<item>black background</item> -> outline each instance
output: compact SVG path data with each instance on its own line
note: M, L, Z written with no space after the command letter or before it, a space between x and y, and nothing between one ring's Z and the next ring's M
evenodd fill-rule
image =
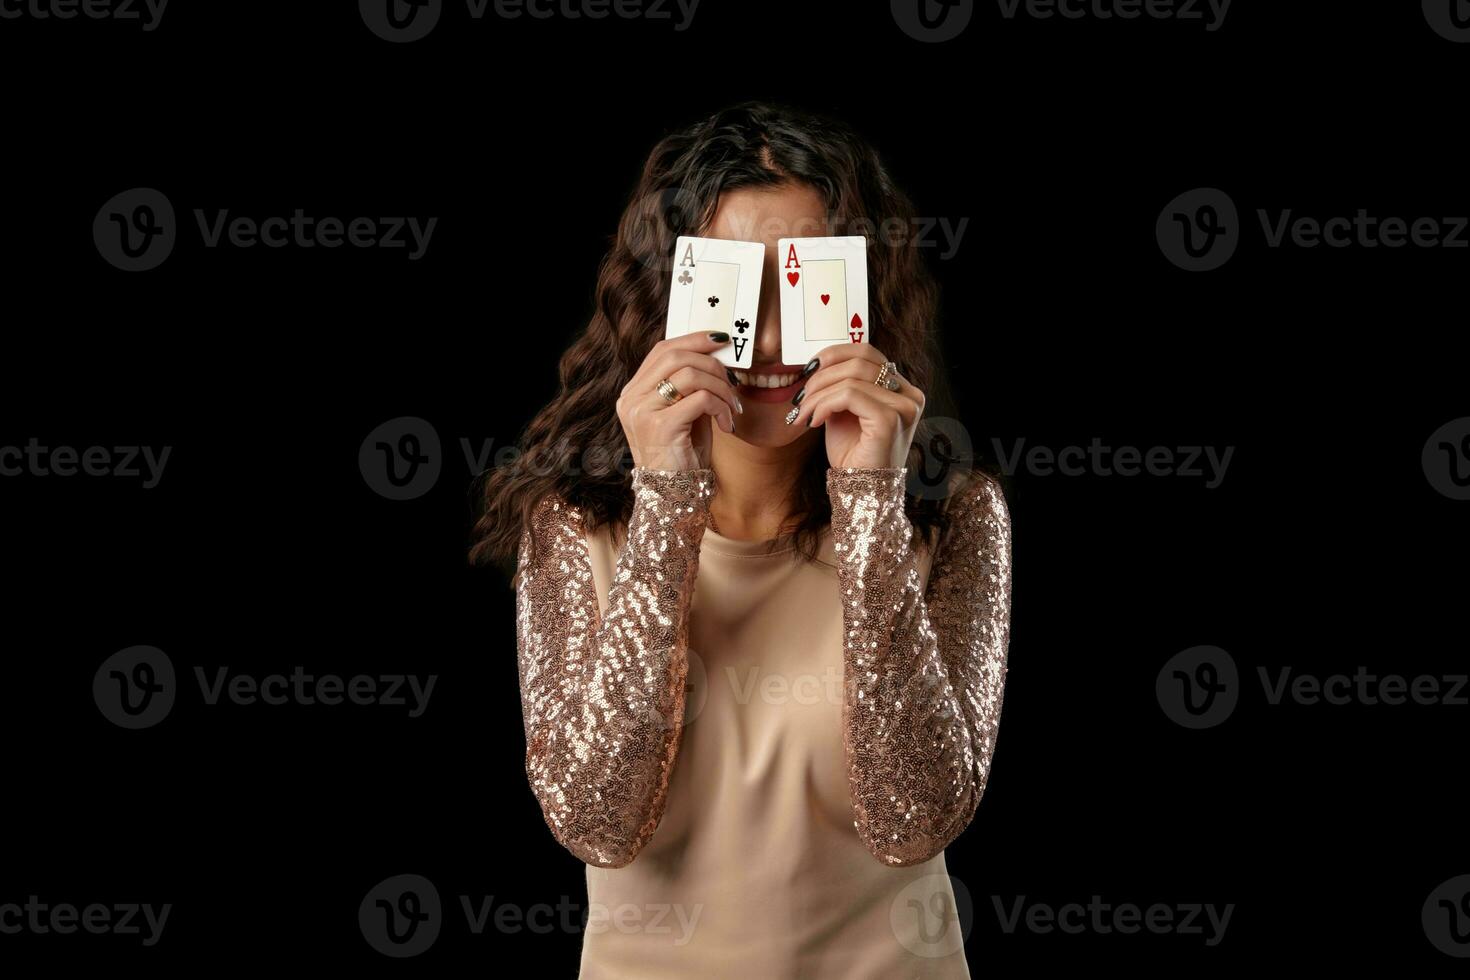
M1462 249L1267 248L1255 214L1465 216L1462 86L1470 50L1431 31L1418 4L1235 3L1218 31L1183 20L1007 19L985 2L958 40L926 45L900 31L886 4L703 1L688 31L650 20L473 20L453 2L427 39L392 45L367 31L355 4L172 3L156 31L110 20L0 20L6 179L3 445L172 446L163 481L27 475L0 478L7 649L4 691L5 826L0 901L174 903L161 943L144 949L135 937L0 935L0 964L33 957L226 972L298 964L384 972L494 966L527 956L540 976L575 976L576 933L467 932L457 896L515 904L586 902L582 865L554 843L525 781L511 593L501 575L465 565L473 501L460 440L506 446L553 390L556 358L589 315L595 270L649 148L664 133L734 100L767 96L848 118L877 145L922 215L969 221L954 257L927 256L946 291L942 329L961 419L987 457L1000 444L1235 447L1225 479L1016 474L1008 486L1015 529L1014 620L1006 701L991 781L975 821L947 855L974 902L971 971L1103 965L1222 972L1266 962L1457 969L1424 935L1420 907L1436 885L1470 870L1463 834L1465 706L1267 704L1255 672L1463 674L1466 506L1431 487L1419 458L1430 433L1466 412ZM202 706L192 668L287 673L299 663L313 673L439 675L430 709ZM438 216L427 256L408 262L403 251L203 248L191 210L263 216ZM1004 932L993 902L1085 902L1236 904L1223 943L1196 936ZM357 903L385 876L424 874L450 906L441 939L418 959L394 962L372 951L357 928ZM100 662L135 643L164 649L188 682L166 721L136 733L109 724L89 694ZM1194 187L1221 187L1241 210L1243 242L1222 269L1187 274L1163 258L1153 227L1167 201ZM134 186L161 189L180 215L179 245L157 270L124 274L99 256L90 228L104 201ZM1153 684L1165 660L1200 643L1229 650L1243 675L1242 703L1224 725L1189 732L1162 713ZM443 441L443 474L426 496L395 502L373 492L358 469L358 448L375 426L403 415L425 418Z

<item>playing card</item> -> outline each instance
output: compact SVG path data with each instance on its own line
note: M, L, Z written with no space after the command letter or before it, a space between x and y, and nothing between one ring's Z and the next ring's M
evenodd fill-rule
M838 237L786 238L778 239L778 270L782 318L782 361L788 365L804 364L824 348L840 342L870 343L865 236Z
M763 243L681 236L676 241L665 337L674 337L697 331L725 331L731 335L731 344L715 351L714 356L728 366L749 368L752 362L765 249Z

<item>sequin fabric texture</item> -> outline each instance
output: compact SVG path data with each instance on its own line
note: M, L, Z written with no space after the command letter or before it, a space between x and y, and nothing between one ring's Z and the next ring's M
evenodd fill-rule
M681 733L687 669L688 615L697 573L699 548L714 487L714 470L666 471L633 469L634 506L608 595L607 615L601 615L580 512L553 495L540 500L521 539L517 586L518 661L530 783L556 840L589 865L615 868L629 864L653 834L661 815ZM529 551L533 534L540 554L532 561Z
M877 860L895 866L921 863L943 850L971 821L988 779L1004 689L1010 617L1010 522L1004 499L992 481L977 478L950 502L953 526L933 557L926 586L921 588L919 558L904 507L905 468L830 468L827 477L843 619L844 670L843 745L856 833ZM632 862L659 826L680 741L687 671L688 619L715 480L713 470L666 471L633 469L634 508L608 591L606 616L601 615L580 512L555 496L541 500L522 539L516 580L518 655L529 780L551 830L560 844L589 865L618 869Z
M844 746L857 832L874 857L890 866L918 864L937 854L971 822L988 780L1006 677L1010 610L1010 521L1002 495L991 481L978 478L951 504L952 529L931 563L927 587L921 588L910 522L904 512L905 469L833 469L827 475L844 615Z

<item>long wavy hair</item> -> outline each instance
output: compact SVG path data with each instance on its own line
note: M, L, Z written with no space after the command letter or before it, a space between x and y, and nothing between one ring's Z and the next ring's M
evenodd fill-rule
M946 434L927 429L930 418L952 414L953 408L935 334L938 291L913 234L890 235L896 225L912 231L916 217L912 203L894 184L874 149L843 123L784 106L750 101L721 111L661 140L651 152L599 270L591 322L559 359L559 392L522 431L513 460L481 474L483 506L474 527L470 560L513 569L519 540L538 501L552 493L579 509L588 532L607 525L624 530L632 515L631 454L615 406L619 394L663 333L676 237L699 234L712 220L721 191L802 182L826 197L829 235L865 234L869 237L870 317L875 343L926 396L925 411L907 461L911 474L936 462L984 477L973 460L934 452L937 444L952 445ZM812 560L832 514L824 480L829 466L822 438L807 458L792 503L797 520L777 542L794 541L796 555ZM959 487L937 494L906 494L905 508L916 532L928 542L949 528L943 504Z

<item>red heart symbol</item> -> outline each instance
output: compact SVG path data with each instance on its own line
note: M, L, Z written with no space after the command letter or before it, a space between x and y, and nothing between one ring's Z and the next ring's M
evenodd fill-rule
M830 294L821 294L821 300L824 305L828 305L830 298Z
M855 329L863 327L861 318L858 314L854 314L850 326Z
M796 285L800 277L799 273L795 272L790 272L787 276L789 282L792 286Z

